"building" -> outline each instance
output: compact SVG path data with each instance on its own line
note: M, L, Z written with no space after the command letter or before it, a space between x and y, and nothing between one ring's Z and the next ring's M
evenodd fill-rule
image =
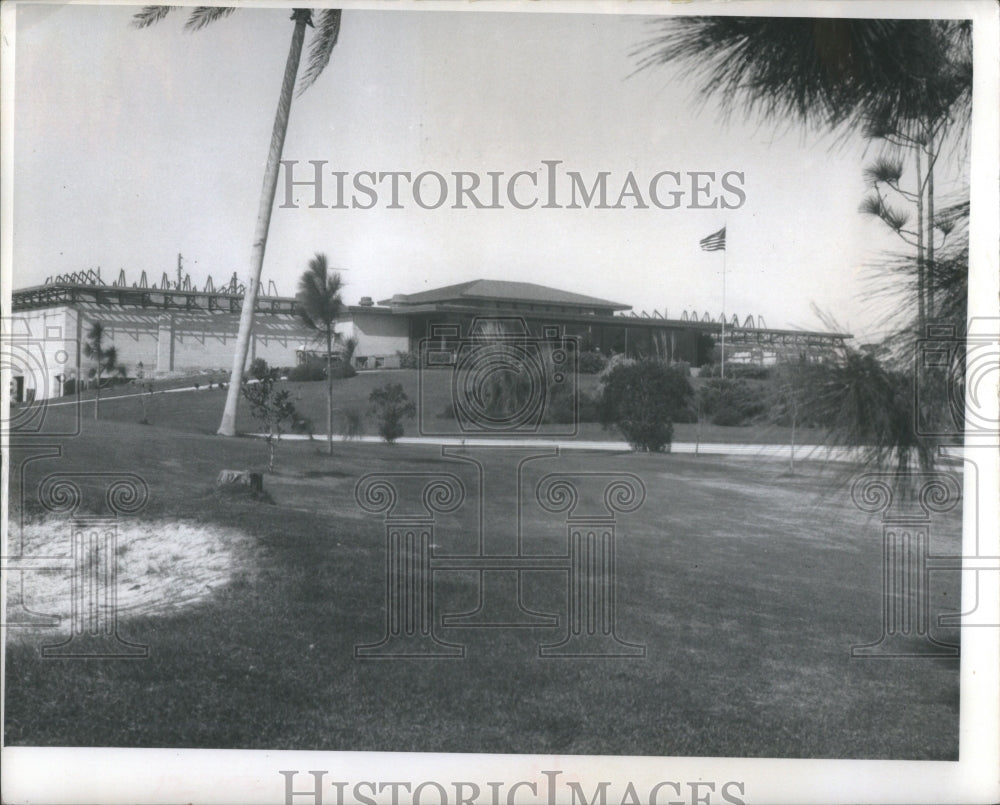
M93 321L104 324L107 342L116 346L119 360L132 375L140 362L146 374L230 368L235 345L244 291L235 278L218 290L210 279L200 291L192 286L189 277L171 280L165 273L159 285L147 283L145 272L137 283L127 284L123 273L110 286L102 281L98 270L51 278L45 284L13 292L13 317L4 341L15 400L59 396L66 379L87 376L88 366L80 348ZM533 336L542 337L546 328L556 327L560 336L579 338L580 349L640 356L654 355L699 366L714 359L722 331L721 319L685 313L674 320L657 311L637 313L628 305L531 283L481 279L411 294L399 294L375 304L369 297L346 309L336 328L340 335L358 339L354 359L357 369L398 368L400 355L417 351L421 340L443 325L458 340L468 335L473 319L487 317L520 318ZM767 329L761 320L747 317L741 325L735 315L726 325L726 361L770 363L785 355L805 354L812 357L831 352L848 334ZM250 354L278 367L295 365L297 352L316 347L315 334L300 322L295 298L259 294Z

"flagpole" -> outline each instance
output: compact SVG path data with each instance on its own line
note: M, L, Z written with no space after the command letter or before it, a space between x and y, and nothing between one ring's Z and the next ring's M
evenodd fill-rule
M720 377L724 380L725 374L725 342L726 320L726 257L727 249L725 245L722 250L723 254L722 295L722 320L721 343L721 366ZM725 225L722 229L726 230Z
M724 378L725 364L725 339L726 317L726 232L727 232L725 224L720 230L700 240L699 245L703 251L716 251L721 249L723 253L723 304L721 327L721 377Z

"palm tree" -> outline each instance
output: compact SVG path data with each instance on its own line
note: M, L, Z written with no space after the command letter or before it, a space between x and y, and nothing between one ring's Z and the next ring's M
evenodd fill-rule
M100 392L103 375L113 373L124 374L124 367L118 364L116 347L104 344L105 330L102 322L94 322L88 331L87 338L82 347L85 357L95 360L95 366L90 372L95 379L96 389L94 419L99 419Z
M318 253L309 261L308 268L300 278L296 297L300 316L306 325L317 333L318 337L325 342L326 352L327 402L327 432L328 454L332 456L333 412L333 395L332 346L340 338L335 331L335 324L343 306L340 294L342 283L340 274L329 270L326 255Z
M288 124L291 104L307 26L316 28L310 44L309 62L300 82L299 95L312 85L326 67L339 35L341 13L340 9L322 9L314 13L312 9L294 9L290 18L294 23L267 159L252 249L250 269L243 300L235 353L225 407L218 434L234 437L241 382L249 348L257 297L284 142ZM192 10L185 26L188 31L196 31L233 12L233 7L198 6ZM161 21L172 9L167 6L146 6L133 16L133 24L140 29Z

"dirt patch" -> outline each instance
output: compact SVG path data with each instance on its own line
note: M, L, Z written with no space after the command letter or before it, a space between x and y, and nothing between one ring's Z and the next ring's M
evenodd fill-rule
M110 597L105 600L102 569L112 560L116 571L117 616L120 621L136 615L151 615L171 613L204 600L237 577L247 579L256 572L255 547L250 537L238 530L183 521L118 522L114 539L103 539L106 529L89 531L81 544L85 560L76 589L86 607L91 601L105 613L111 608ZM71 629L75 571L71 526L68 520L48 519L24 525L22 551L32 566L44 568L8 575L6 591L9 623L17 623L20 599L31 612L60 618L58 627L19 627L7 629L8 640L67 633ZM8 553L18 553L18 536L13 530L9 536ZM86 586L94 584L94 598L88 597Z

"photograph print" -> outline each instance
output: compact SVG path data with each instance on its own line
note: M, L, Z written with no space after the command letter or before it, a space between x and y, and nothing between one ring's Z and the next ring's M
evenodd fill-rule
M11 2L3 7L3 740L9 801L157 801L160 794L131 787L88 789L100 770L137 779L143 756L131 750L238 750L263 781L219 795L227 770L162 802L755 803L797 790L808 801L995 801L1000 554L996 538L997 378L995 58L985 52L997 31L996 5L958 4L345 3L341 8ZM65 762L82 787L59 789L43 770ZM163 763L186 764L204 751L177 754Z

